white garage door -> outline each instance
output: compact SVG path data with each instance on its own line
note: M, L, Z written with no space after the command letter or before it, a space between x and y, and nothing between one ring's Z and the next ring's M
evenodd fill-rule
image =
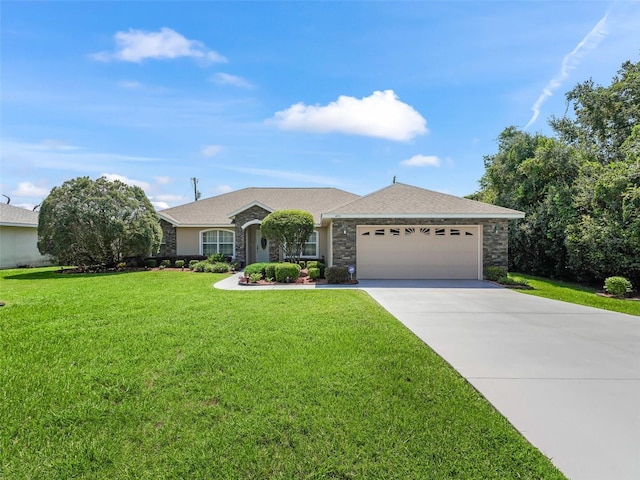
M481 260L481 234L478 226L358 226L357 231L357 277L361 279L479 279Z

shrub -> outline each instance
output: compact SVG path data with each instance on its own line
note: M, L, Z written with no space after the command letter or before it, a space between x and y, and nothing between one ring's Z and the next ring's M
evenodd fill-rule
M204 261L198 261L193 264L192 265L190 261L190 269L191 269L195 272L205 272L206 270L207 265L211 265L208 262Z
M147 267L151 268L155 268L157 264L156 260L154 259L147 259L145 263Z
M306 268L306 262L302 260L301 259L298 263L301 268L302 269Z
M163 267L170 267L171 265L171 261L167 259L163 260L162 260L160 265Z
M325 273L328 283L335 284L345 283L348 279L348 271L347 267L341 266L335 266L333 267L326 268Z
M310 279L315 280L319 278L320 278L320 269L316 267L310 267L312 268L308 268L308 274L310 278Z
M606 278L604 288L606 292L612 295L617 296L623 296L627 293L629 293L632 291L633 287L630 281L624 277L619 276L615 276Z
M500 279L508 275L506 267L498 266L487 266L484 272L485 279L496 282L499 282Z
M176 260L175 263L175 267L178 268L183 268L185 263L185 261L183 260Z
M251 283L256 283L262 279L262 273L258 272L250 274L249 278Z
M238 271L239 270L241 265L240 262L236 261L232 261L230 264L230 268L234 271Z
M275 273L275 277L277 282L285 282L297 279L299 277L301 269L298 264L286 263L280 263L276 264Z
M189 263L188 267L190 270L194 270L195 265L196 265L201 262L198 260L193 259L189 261Z
M211 264L213 264L226 261L225 260L225 255L221 253L215 253L208 256L207 259Z
M308 261L307 264L307 269L314 268L318 268L320 271L320 278L321 278L325 276L325 267L326 267L324 263L319 261Z
M258 272L265 276L265 267L270 264L267 262L260 262L258 263L254 263L247 266L244 271L245 272L245 276L249 276L253 273L257 273Z
M212 264L211 265L211 269L210 269L212 273L227 273L231 270L229 264L222 262L216 262Z
M276 274L275 273L277 263L271 263L267 265L266 265L264 269L264 277L267 278L275 278Z
M126 268L127 267L127 263L125 262L119 262L117 265L117 269L120 270L122 270Z

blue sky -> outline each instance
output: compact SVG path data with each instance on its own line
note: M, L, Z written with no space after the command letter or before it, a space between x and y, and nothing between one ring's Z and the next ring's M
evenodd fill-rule
M1 1L0 190L15 205L30 207L39 204L53 187L78 176L117 178L142 187L158 209L194 201L190 178L196 177L203 198L250 186L338 187L362 195L391 184L394 175L401 182L460 196L475 192L484 170L483 156L496 152L496 138L505 127L514 125L550 135L547 118L565 114L565 92L589 77L606 86L625 60L638 61L640 54L640 2L477 1L473 2L153 2L51 2Z

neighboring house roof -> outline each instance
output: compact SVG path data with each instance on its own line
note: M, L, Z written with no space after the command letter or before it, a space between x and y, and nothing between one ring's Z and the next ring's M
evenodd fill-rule
M0 203L0 225L6 226L38 227L38 213L27 209L3 203Z
M323 214L323 219L342 218L524 218L524 213L519 211L454 196L400 183L395 183L389 186L345 204Z
M232 224L232 217L252 206L257 205L269 211L288 209L297 209L306 211L312 214L316 223L320 223L322 213L327 212L339 206L359 198L359 196L336 188L264 188L250 187L183 205L163 210L158 212L159 216L176 226L223 226Z

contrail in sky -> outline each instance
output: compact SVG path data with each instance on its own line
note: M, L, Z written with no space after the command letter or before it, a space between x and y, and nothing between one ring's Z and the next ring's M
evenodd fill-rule
M541 107L548 98L552 96L554 91L561 86L564 81L568 78L570 71L576 68L581 58L585 56L588 52L596 48L608 33L607 26L608 11L593 28L577 45L572 51L564 56L560 70L557 75L552 78L544 88L542 92L532 107L533 114L531 118L524 128L526 130L536 121L539 116Z

